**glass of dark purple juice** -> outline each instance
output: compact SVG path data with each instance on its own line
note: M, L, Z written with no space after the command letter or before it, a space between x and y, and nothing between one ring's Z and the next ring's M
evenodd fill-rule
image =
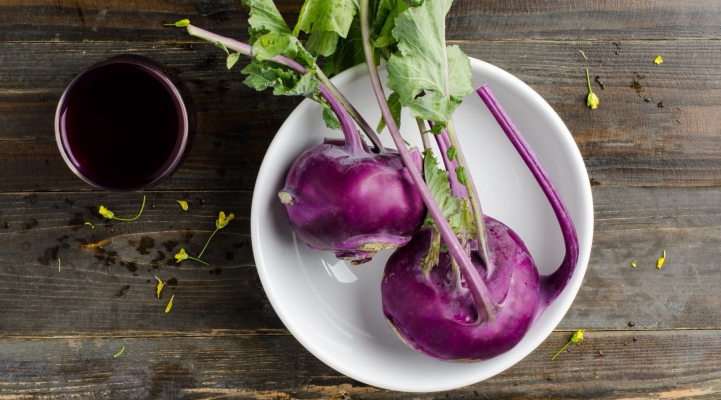
M196 128L195 109L189 92L176 73L159 63L146 57L124 54L93 65L78 75L66 89L58 104L55 121L56 138L61 154L72 171L84 181L96 187L108 190L125 191L144 189L158 184L175 170L188 152Z

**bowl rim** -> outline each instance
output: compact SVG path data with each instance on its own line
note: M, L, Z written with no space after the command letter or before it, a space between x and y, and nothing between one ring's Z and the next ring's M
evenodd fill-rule
M567 313L581 286L589 261L592 243L594 226L592 194L590 184L578 186L579 203L582 207L579 213L588 223L582 233L577 223L580 254L574 274L566 287L552 305L554 311L546 323L552 328L531 338L518 358L503 363L481 375L471 378L457 380L450 382L435 382L413 387L389 380L382 381L370 376L361 376L358 371L336 361L327 350L320 348L305 332L297 326L293 319L283 307L277 293L273 289L262 256L262 246L259 239L260 217L257 204L262 200L258 190L254 190L251 206L251 239L256 267L264 290L274 310L291 334L312 354L322 362L339 372L351 378L376 387L397 391L414 392L432 392L450 390L480 382L501 373L524 359L549 337ZM555 111L539 94L518 78L504 70L486 62L470 57L471 71L480 69L484 74L493 76L538 106L543 114L548 116L565 154L570 158L570 162L576 166L583 182L589 182L587 170L579 149L569 130ZM366 64L360 64L345 71L331 79L336 86L343 87L368 74ZM279 129L280 132L296 124L296 120L314 104L307 98L292 112ZM282 146L276 135L267 150L266 156L278 150ZM265 156L258 173L258 178L264 176L269 168ZM257 188L262 179L256 179Z

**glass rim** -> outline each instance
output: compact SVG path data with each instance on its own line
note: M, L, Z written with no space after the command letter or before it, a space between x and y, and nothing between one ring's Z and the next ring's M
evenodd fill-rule
M63 159L72 172L83 181L94 187L105 190L127 192L147 189L158 184L170 176L177 168L185 156L189 145L191 133L191 123L195 123L191 117L186 100L177 85L183 85L183 89L190 94L179 79L175 83L167 74L176 75L173 71L156 61L144 56L129 54L125 54L112 57L89 66L81 72L68 84L58 102L55 113L54 126L56 143ZM178 115L182 124L182 132L179 132L180 138L180 145L178 150L174 155L170 163L161 167L157 176L149 182L137 186L120 188L109 186L93 180L76 167L72 154L67 143L67 132L61 129L61 120L67 105L68 96L72 90L84 77L100 68L118 64L127 64L139 66L145 72L151 75L165 87L177 108Z

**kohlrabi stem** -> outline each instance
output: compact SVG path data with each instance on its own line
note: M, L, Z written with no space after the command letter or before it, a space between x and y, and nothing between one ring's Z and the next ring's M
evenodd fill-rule
M316 64L315 69L312 73L319 79L321 92L324 98L330 103L330 97L335 98L358 124L380 153L385 152L379 138L376 133L359 113L325 75ZM207 41L215 43L222 43L226 48L234 50L248 57L255 57L252 53L252 47L248 44L216 34L189 24L187 30L189 34ZM307 69L295 61L286 57L280 55L267 60L288 67L302 74L310 73ZM355 126L352 131L355 132Z
M435 139L443 158L444 165L449 173L449 179L451 187L451 191L452 195L459 199L469 199L467 190L465 186L459 182L455 173L450 173L450 171L455 171L458 166L457 159L455 158L451 161L448 155L448 150L451 146L447 132L444 128L440 134L434 135ZM431 128L434 122L430 122Z
M484 221L481 207L476 188L469 168L462 151L456 134L454 125L452 120L449 120L447 127L448 136L451 144L456 150L456 157L459 167L464 169L466 173L466 180L465 184L471 205L476 226L477 238L480 255L486 267L486 274L488 277L492 276L494 270L494 266L489 254Z
M416 118L417 126L418 126L421 137L424 150L431 149L431 144L430 140L429 135L427 132L426 125L424 120L419 118Z
M139 218L143 212L146 200L146 196L144 195L140 210L136 216L132 218L125 218L113 217L113 219L126 222L130 222L135 220Z
M511 120L493 94L488 85L482 85L477 92L501 127L532 173L549 201L559 223L565 244L565 256L559 268L550 275L541 276L541 285L540 292L542 309L548 306L560 293L565 287L572 275L578 261L579 249L578 237L572 219L550 177L541 162Z
M385 153L385 149L376 133L373 129L355 108L323 72L322 70L316 66L315 75L323 85L325 85L334 96L339 100L342 105L363 131L372 143L379 153Z
M420 173L416 168L407 149L393 118L384 93L373 57L373 51L370 45L368 17L368 0L360 0L360 19L364 53L371 81L377 101L395 144L404 163L425 204L428 209L449 249L451 255L458 263L465 276L469 288L476 302L477 309L480 317L480 310L485 309L488 315L489 320L494 320L494 312L498 309L498 305L492 298L487 287L469 257L464 250L434 199Z

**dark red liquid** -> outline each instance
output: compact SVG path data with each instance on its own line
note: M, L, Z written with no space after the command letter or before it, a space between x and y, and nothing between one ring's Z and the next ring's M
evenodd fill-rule
M176 159L184 146L184 119L181 105L167 82L143 65L119 62L100 66L89 70L80 76L66 94L64 110L61 111L60 130L66 154L73 166L88 180L98 186L110 189L128 190L146 187L156 181L177 163Z

